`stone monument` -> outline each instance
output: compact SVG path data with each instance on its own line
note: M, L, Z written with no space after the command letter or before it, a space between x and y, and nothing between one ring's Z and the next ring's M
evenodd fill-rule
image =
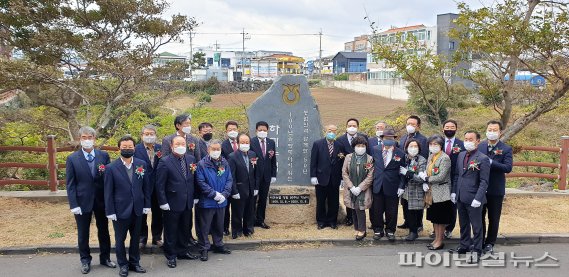
M267 210L267 222L272 223L315 223L315 204L314 187L310 185L310 156L313 142L322 138L322 124L318 107L309 89L306 77L299 75L285 75L276 78L271 87L260 96L247 110L250 132L253 137L255 133L255 124L259 121L266 121L269 125L269 132L268 137L276 141L277 173L277 182L271 185Z

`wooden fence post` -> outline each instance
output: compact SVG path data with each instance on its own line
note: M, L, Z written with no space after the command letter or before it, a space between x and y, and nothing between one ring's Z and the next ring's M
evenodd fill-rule
M57 192L58 181L57 170L57 164L56 155L57 151L55 145L55 135L48 135L47 138L47 151L46 149L48 156L48 182L49 188L51 192Z
M559 183L559 190L566 190L567 182L568 165L569 161L568 159L569 149L569 136L562 136L561 139L561 143L560 164L560 169L559 174L560 178Z

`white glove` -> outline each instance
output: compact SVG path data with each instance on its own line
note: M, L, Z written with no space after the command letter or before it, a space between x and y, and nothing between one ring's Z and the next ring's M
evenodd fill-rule
M226 198L222 195L221 194L221 199L217 200L217 203L220 204L221 204L226 201Z
M359 196L359 195L361 192L361 188L357 187L353 187L349 190L351 191L353 195L358 196Z
M150 208L143 208L143 214L149 214L151 210Z
M423 183L423 188L424 192L427 192L429 189L429 185L427 183Z
M217 191L214 197L214 200L217 201L222 200L220 199L224 196L218 192Z
M194 205L197 205L199 201L199 199L194 199Z
M233 200L234 199L238 199L236 200L240 199L240 194L238 193L234 195L232 195Z
M400 174L402 175L406 175L406 174L408 171L408 169L404 167L400 167Z
M317 178L316 177L312 177L311 180L311 184L314 185L318 185L319 183Z
M341 179L340 188L344 188L344 181L342 180Z
M74 208L70 210L71 212L72 213L76 215L82 215L82 212L80 207L75 207L77 208Z
M257 196L259 191L258 190L254 190L254 196Z
M450 198L451 196L451 202L455 204L456 204L456 193L451 193Z
M480 207L481 206L481 202L480 202L475 199L474 199L471 204L471 207L476 208Z
M427 176L426 172L422 171L424 172L419 172L418 176L424 181L425 181Z
M397 192L397 196L400 197L403 195L404 191L404 189L398 189Z
M272 177L270 182L271 184L275 183L277 179L275 178L277 177Z
M168 203L167 203L163 205L158 206L161 207L159 208L165 211L170 210L170 207Z
M117 217L116 214L111 214L113 215L109 215L105 216L110 220L115 221L117 221Z

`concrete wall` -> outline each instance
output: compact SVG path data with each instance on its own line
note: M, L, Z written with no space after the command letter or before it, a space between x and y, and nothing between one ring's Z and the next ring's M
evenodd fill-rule
M396 80L368 80L366 81L323 81L323 86L333 87L364 93L380 96L387 98L399 100L408 100L408 93L406 88L406 84L404 81Z

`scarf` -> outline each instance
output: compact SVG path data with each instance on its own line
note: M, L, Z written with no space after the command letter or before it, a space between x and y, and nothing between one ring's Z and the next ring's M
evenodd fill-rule
M365 166L367 162L367 155L359 156L354 153L351 160L349 168L349 174L351 183L352 182L353 186L358 187L367 176L367 173L365 169ZM361 192L358 196L351 194L351 199L353 204L355 209L357 204L360 208L364 206L365 197L365 193Z

